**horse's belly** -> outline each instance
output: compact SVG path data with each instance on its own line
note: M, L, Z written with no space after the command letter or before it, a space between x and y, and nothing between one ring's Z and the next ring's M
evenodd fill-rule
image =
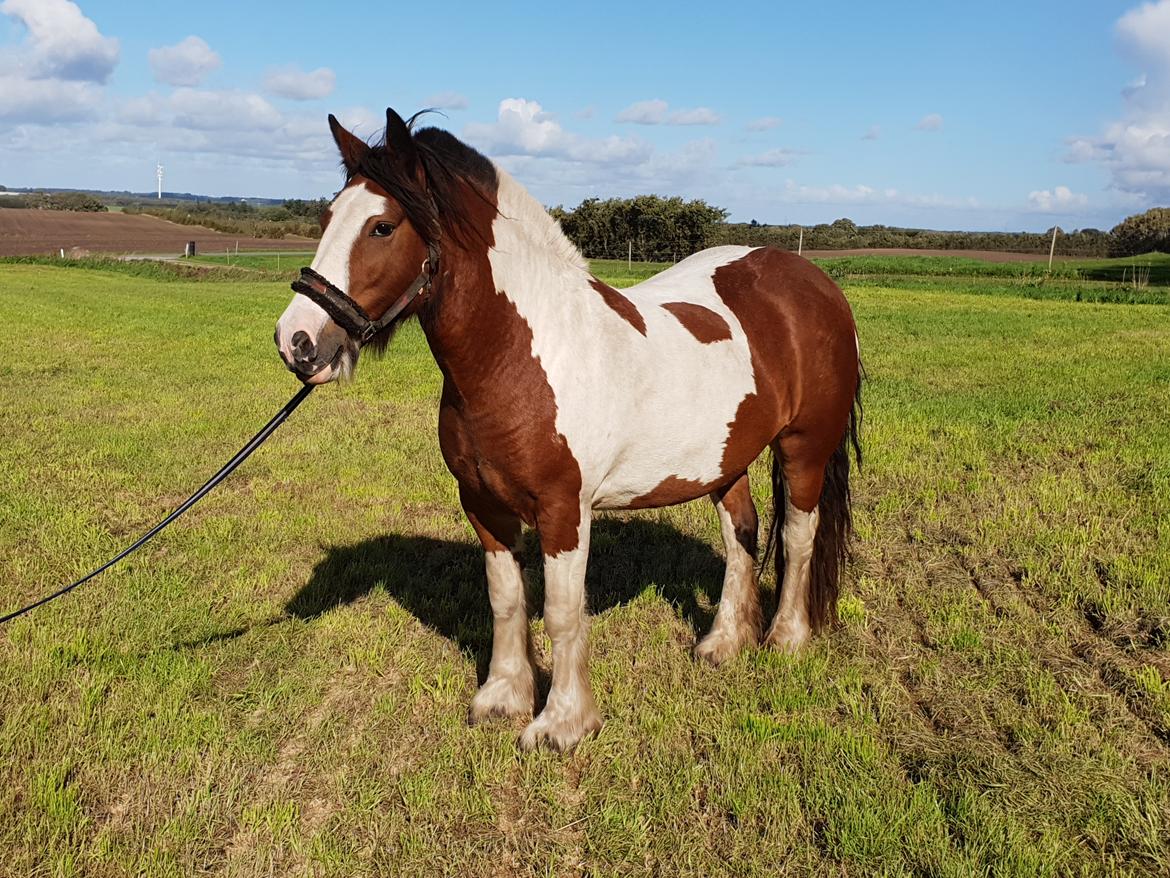
M718 405L700 398L672 398L661 394L653 400L647 399L627 413L624 420L612 421L596 434L602 446L596 449L597 458L587 455L583 465L586 484L593 484L592 504L595 509L643 508L683 502L703 495L724 481L724 452L739 400L732 391L732 399L723 398Z

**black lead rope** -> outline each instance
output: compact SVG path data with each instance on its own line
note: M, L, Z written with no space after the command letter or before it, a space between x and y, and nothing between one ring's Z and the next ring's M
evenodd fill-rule
M116 556L85 576L49 595L16 611L0 617L0 625L18 617L67 593L95 577L142 546L185 512L220 483L251 455L291 414L310 393L315 385L305 384L285 405L239 452L179 507L130 546Z

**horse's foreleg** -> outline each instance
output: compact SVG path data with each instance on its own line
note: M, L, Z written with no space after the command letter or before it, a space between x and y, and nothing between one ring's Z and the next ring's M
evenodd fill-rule
M736 655L744 645L758 643L761 635L761 614L758 589L754 568L757 550L758 516L751 496L748 477L745 472L729 485L714 492L710 495L718 511L726 557L725 576L718 610L710 631L695 648L695 656L717 665Z
M471 702L468 719L474 723L495 716L529 715L534 709L534 678L525 590L521 567L516 556L521 530L520 519L461 492L465 512L484 546L488 588L493 617L493 641L488 677Z
M600 729L601 722L589 681L588 621L585 598L585 576L589 547L590 522L588 509L582 509L576 548L544 556L545 584L544 623L552 644L552 683L546 704L539 716L525 729L520 739L520 746L528 751L542 744L560 751L571 749L586 735ZM546 533L542 527L542 541Z

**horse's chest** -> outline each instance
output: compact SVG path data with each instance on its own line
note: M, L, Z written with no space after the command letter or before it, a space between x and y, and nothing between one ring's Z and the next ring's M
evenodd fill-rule
M534 435L534 425L517 416L516 411L505 408L487 412L470 409L445 394L439 417L440 447L448 467L463 489L481 497L490 497L532 525L535 521L537 497L545 490L567 479L569 491L579 490L580 481L575 462L570 458L561 460L559 465L550 469L549 462L557 456L541 449L549 443Z

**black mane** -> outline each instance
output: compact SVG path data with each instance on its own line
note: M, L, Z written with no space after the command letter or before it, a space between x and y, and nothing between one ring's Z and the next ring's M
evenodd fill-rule
M441 234L448 233L465 244L483 237L484 231L474 227L462 203L460 184L464 184L494 212L498 179L495 168L486 157L445 130L433 127L412 131L412 138L426 182L425 190L410 166L388 150L384 137L373 144L346 181L360 175L367 177L387 191L400 205L414 228L428 245L436 244ZM410 128L420 114L416 114L406 121Z

